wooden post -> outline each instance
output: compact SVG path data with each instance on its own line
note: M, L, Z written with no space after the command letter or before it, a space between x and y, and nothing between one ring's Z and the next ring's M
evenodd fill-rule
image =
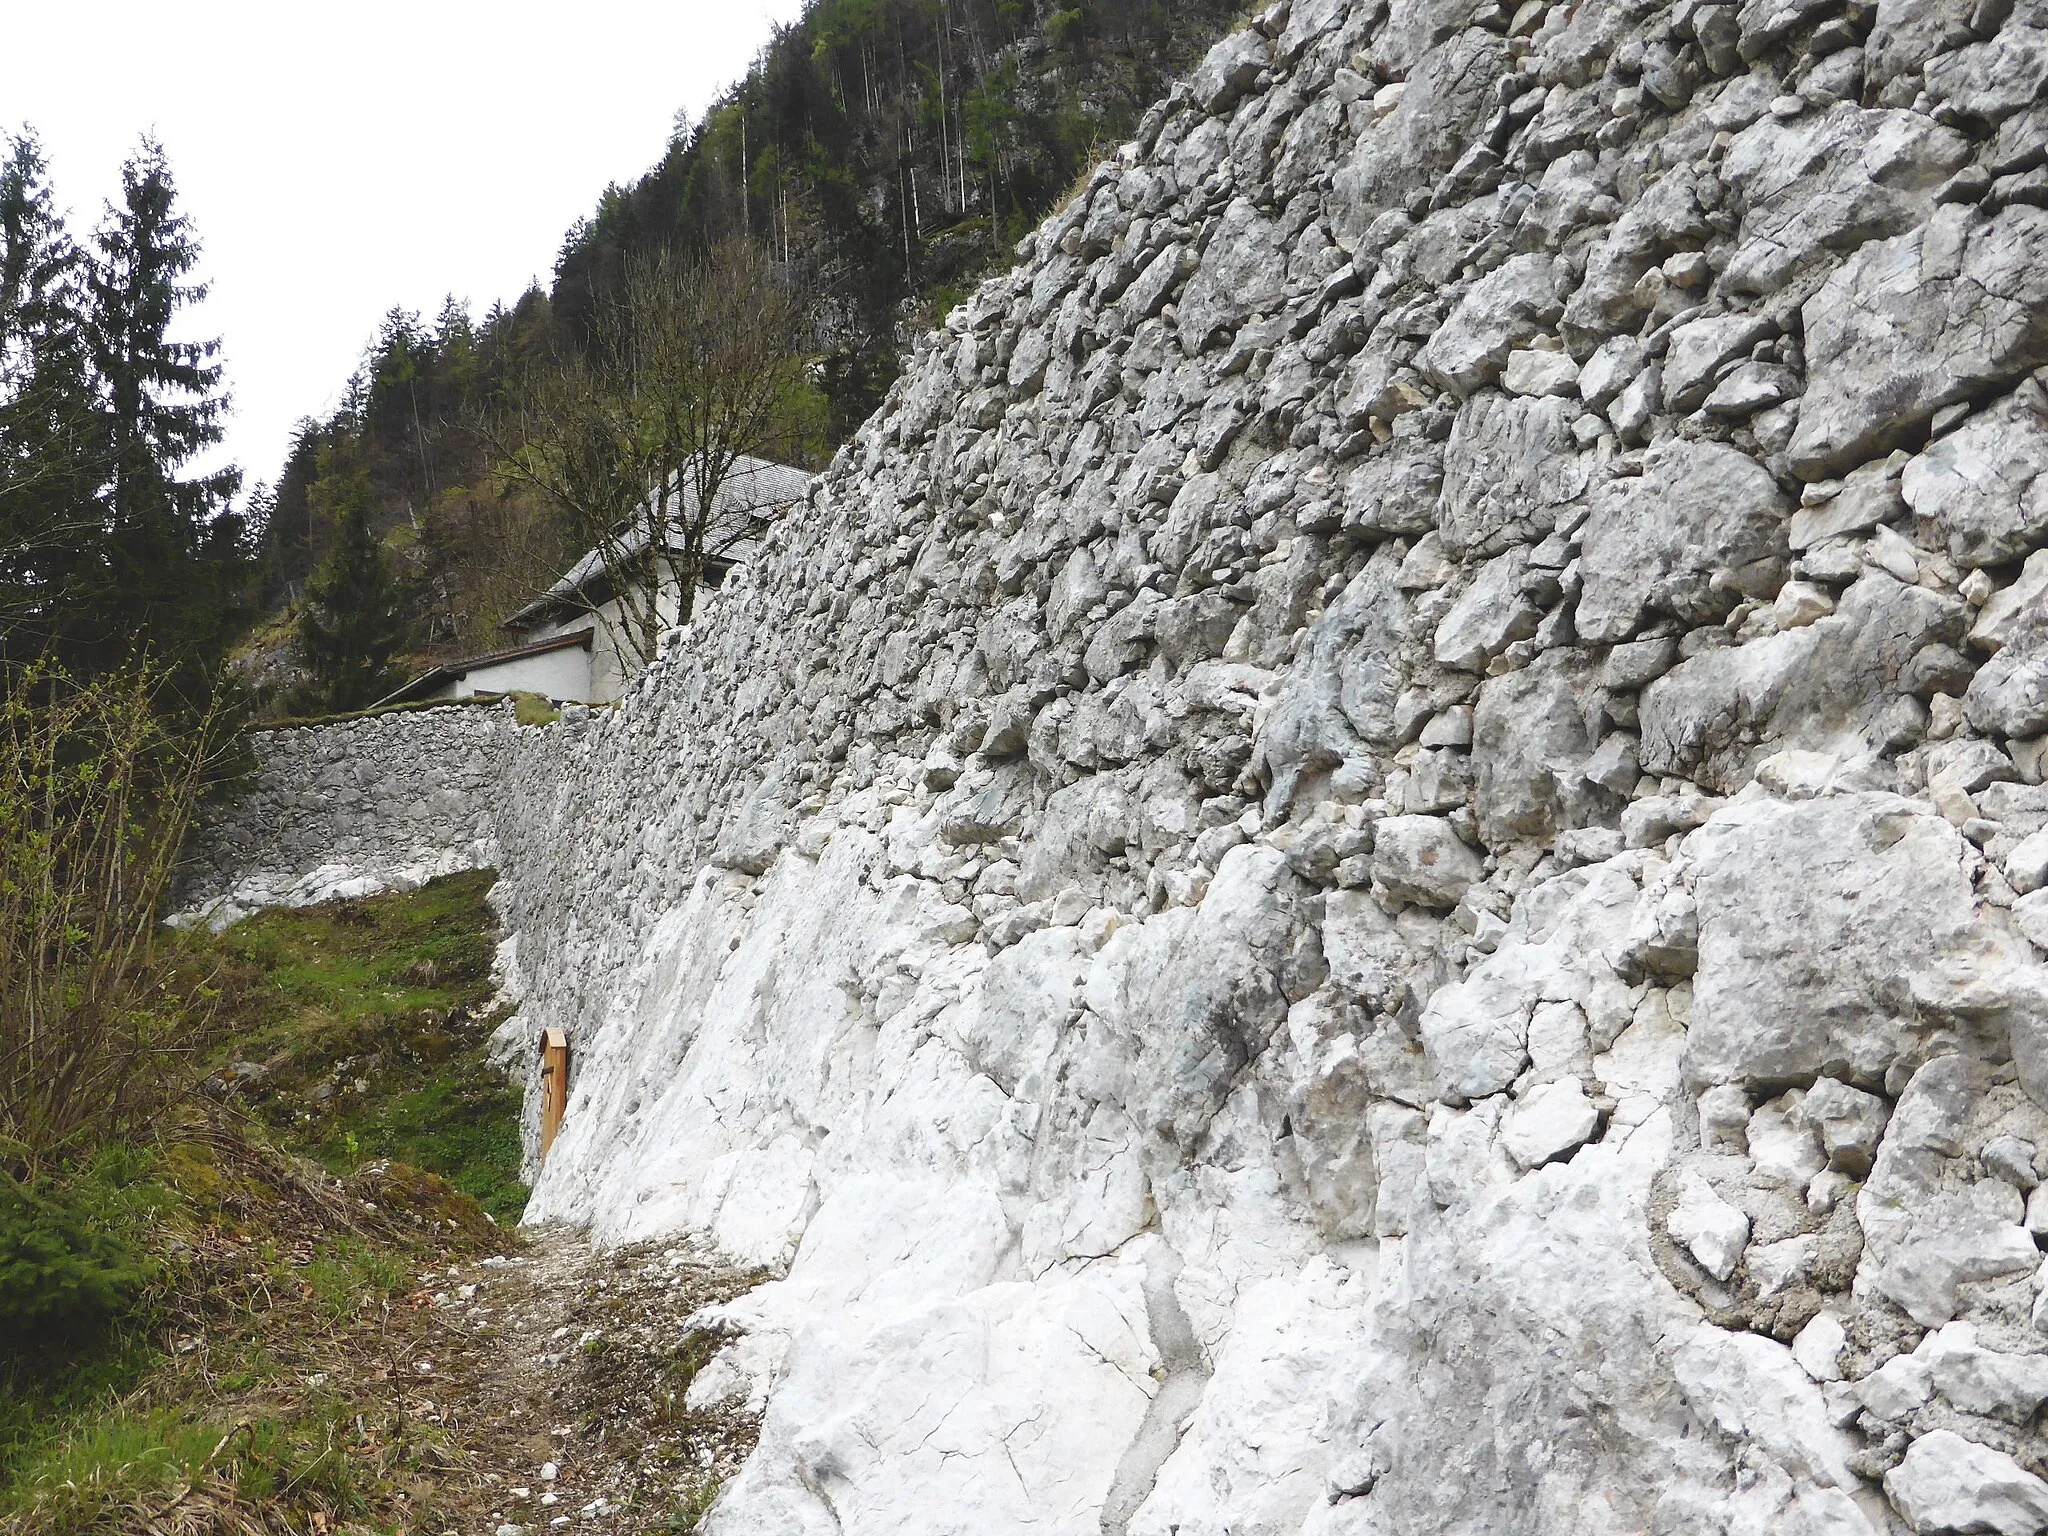
M569 1047L566 1033L558 1029L547 1029L544 1034L542 1049L542 1089L543 1099L540 1147L542 1158L545 1159L558 1133L567 1108L569 1073Z

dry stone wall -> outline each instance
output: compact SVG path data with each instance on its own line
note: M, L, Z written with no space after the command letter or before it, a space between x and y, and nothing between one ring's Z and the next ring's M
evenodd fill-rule
M2048 1211L2048 622L2048 392L2048 11L2036 0L1294 0L1227 41L915 356L883 409L617 711L547 738L554 767L500 790L494 817L526 1029L566 1027L578 1052L571 1106L532 1207L614 1241L686 1229L781 1277L705 1320L731 1339L690 1396L765 1413L761 1448L709 1517L731 1533L1863 1533L2048 1531L2048 1305L2039 1289Z
M511 703L490 707L463 706L369 716L322 725L264 730L247 738L258 764L254 776L205 809L202 828L188 851L177 898L181 920L225 926L259 907L304 904L394 888L411 888L437 875L497 862L496 807L530 773L544 773L545 748L515 722Z

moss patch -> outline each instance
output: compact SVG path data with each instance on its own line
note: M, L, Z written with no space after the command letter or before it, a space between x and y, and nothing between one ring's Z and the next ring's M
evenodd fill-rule
M521 692L510 695L514 701L516 722L522 726L541 726L556 723L561 718L559 709L546 697L536 693Z

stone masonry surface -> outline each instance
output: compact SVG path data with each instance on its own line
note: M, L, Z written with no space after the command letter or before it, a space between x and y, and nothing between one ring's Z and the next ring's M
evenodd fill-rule
M424 782L455 791L436 850L495 847L521 1008L509 1041L564 1027L578 1053L570 1107L530 1213L618 1242L683 1231L782 1277L704 1319L730 1339L690 1396L765 1412L760 1448L708 1517L712 1536L1018 1532L1169 1536L2048 1532L2048 785L2048 100L2045 0L1294 0L1227 40L912 358L884 407L617 709L519 733L495 719L343 727L276 748L265 775L288 849L248 860L278 875L406 855ZM427 777L376 781L360 755L404 746ZM363 796L364 822L315 806L322 776Z
M535 769L542 758L515 754L523 736L509 702L493 707L464 706L368 716L321 725L265 730L248 737L258 766L254 778L206 809L201 830L187 850L177 898L180 922L207 922L220 928L263 906L306 904L387 889L410 889L437 875L492 865L497 860L496 807L520 780L515 760Z

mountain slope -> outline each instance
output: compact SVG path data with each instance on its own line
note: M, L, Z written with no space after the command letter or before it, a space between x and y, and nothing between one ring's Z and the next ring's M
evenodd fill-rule
M1014 0L814 0L800 20L771 39L745 78L695 124L682 127L661 161L630 187L612 187L566 237L551 287L474 319L452 299L433 320L393 310L335 414L304 426L262 509L268 603L290 603L331 548L339 484L358 467L370 477L392 558L409 580L412 649L420 660L491 648L496 623L577 553L560 517L497 486L482 421L551 352L581 346L600 307L620 300L627 261L665 248L694 252L743 233L771 247L812 295L821 342L817 373L830 410L822 456L868 414L897 371L900 347L980 276L1010 259L1010 245L1051 208L1098 149L1129 132L1143 109L1240 11L1238 0L1084 0L1076 6Z

